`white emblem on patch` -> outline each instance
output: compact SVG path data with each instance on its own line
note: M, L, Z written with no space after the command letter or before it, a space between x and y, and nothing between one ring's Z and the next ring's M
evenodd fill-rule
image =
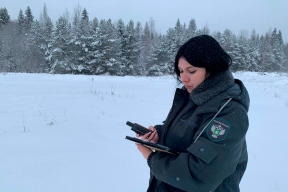
M223 119L219 118L215 118L214 120L209 126L206 130L207 135L210 139L211 140L216 142L218 141L222 141L227 137L230 127L231 129L231 124L227 121Z
M220 137L222 134L223 136L226 130L224 128L223 129L221 125L214 125L216 124L212 125L211 129L212 133L211 137L212 136L213 138L217 138L220 134Z

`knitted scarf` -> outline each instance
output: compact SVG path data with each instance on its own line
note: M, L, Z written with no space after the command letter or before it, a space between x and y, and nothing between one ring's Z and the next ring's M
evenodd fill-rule
M202 105L217 95L223 92L234 85L234 78L230 70L229 69L227 70L222 72L216 75L211 76L206 79L191 92L189 98L197 105Z

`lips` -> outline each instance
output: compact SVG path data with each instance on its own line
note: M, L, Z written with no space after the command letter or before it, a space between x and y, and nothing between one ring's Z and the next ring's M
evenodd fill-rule
M183 85L187 88L185 89L191 89L192 87L193 86Z

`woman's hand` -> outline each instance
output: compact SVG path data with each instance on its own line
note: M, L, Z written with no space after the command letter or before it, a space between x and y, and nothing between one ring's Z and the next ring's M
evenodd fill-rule
M147 160L149 156L152 152L152 150L151 149L144 146L140 144L136 143L136 145L138 149L142 154L145 159Z
M157 131L153 126L149 126L148 129L154 131L152 132L146 133L145 135L141 136L141 139L149 142L156 143L157 143L157 142L159 138ZM138 135L137 133L136 137L140 137L139 133Z
M153 131L151 132L150 132L142 136L141 135L141 139L149 142L156 143L157 143L157 142L159 138L157 131L153 126L149 126L148 129ZM142 154L145 159L147 159L149 155L153 152L151 149L140 144L136 143L136 145L138 149ZM140 137L140 135L138 134L136 134L136 137Z

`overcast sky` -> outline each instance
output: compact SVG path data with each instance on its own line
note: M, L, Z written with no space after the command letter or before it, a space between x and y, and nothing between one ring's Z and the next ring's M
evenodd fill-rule
M254 28L258 34L264 34L270 30L274 29L281 30L284 41L288 43L288 0L140 0L52 0L46 1L40 0L0 0L0 7L6 7L10 16L13 20L17 19L20 10L21 8L24 12L29 5L35 18L38 19L45 2L48 9L48 14L54 23L67 9L72 18L74 7L79 4L82 8L86 8L90 19L97 17L99 20L111 18L113 22L121 18L126 24L131 19L135 22L140 21L143 25L151 18L155 19L156 29L164 35L169 27L174 27L178 17L181 23L188 24L191 19L196 19L197 28L202 28L207 25L211 32L216 31L223 32L226 28L232 30L237 36L241 30L246 30L250 33Z

